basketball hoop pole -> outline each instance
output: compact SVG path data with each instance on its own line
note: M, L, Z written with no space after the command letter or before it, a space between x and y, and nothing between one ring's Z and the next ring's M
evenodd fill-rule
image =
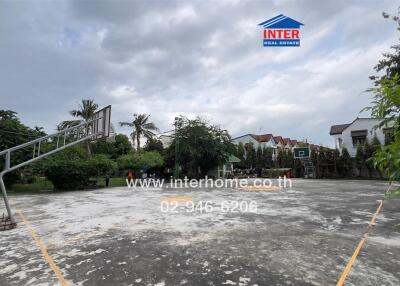
M4 199L4 201L8 216L8 220L9 219L11 224L15 224L15 221L10 207L6 190L5 185L3 179L3 172L1 172L0 175L0 185Z
M4 223L4 230L6 225L10 227L10 228L15 227L16 223L11 210L6 189L3 178L5 174L27 165L40 159L89 139L96 139L104 137L108 137L110 123L111 106L109 106L104 109L100 110L93 119L71 127L62 130L54 134L48 135L14 147L5 150L0 152L0 156L5 156L5 161L4 168L0 173L0 186L8 215L1 223ZM28 147L33 147L33 154L31 158L12 166L11 163L12 162L11 158L15 151L21 150ZM42 144L48 142L47 140L51 140L55 145L54 149L46 152L41 149ZM68 143L66 138L73 141Z

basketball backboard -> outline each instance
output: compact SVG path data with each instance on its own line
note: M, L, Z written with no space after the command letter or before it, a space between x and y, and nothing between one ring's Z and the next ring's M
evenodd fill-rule
M293 149L294 153L294 158L309 158L310 156L310 149L307 147L296 147Z
M111 105L108 106L102 109L98 110L92 118L93 122L92 124L93 128L93 140L109 137L110 133L111 123L110 125L111 115Z

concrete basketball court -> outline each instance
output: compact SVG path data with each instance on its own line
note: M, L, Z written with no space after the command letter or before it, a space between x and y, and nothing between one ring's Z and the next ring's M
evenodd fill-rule
M159 286L172 285L335 285L373 215L387 187L387 183L375 181L308 180L293 180L293 189L267 192L232 189L194 189L190 190L158 189L136 189L120 188L27 195L11 195L11 202L19 223L16 229L0 232L0 285L155 285ZM400 223L400 199L386 200L374 227L347 280L345 285L400 285L400 233L396 232L395 225ZM224 213L217 210L207 213L193 212L164 213L159 209L162 198L177 197L192 197L194 201L210 201L216 204L226 200L258 201L258 213Z

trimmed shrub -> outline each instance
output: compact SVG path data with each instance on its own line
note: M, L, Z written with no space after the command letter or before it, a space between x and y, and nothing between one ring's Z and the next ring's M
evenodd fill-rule
M68 149L43 160L36 168L42 172L53 184L56 190L70 190L83 189L93 185L93 179L102 176L111 176L116 170L116 163L104 155L94 155L89 158L80 146L75 148Z
M164 161L160 153L153 151L146 152L147 151L136 152L121 156L117 160L119 170L138 170L142 168L148 168L159 167L163 165Z

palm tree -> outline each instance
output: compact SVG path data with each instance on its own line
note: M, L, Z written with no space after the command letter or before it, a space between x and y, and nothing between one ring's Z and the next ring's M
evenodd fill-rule
M64 121L57 126L58 130L62 130L66 128L81 124L81 123L89 121L94 116L97 109L98 109L98 105L95 103L93 99L82 99L80 104L79 105L78 109L72 110L69 113L74 117L79 117L82 119L74 120ZM91 153L90 148L89 140L86 140L87 151L89 155Z
M153 138L155 134L151 131L159 131L159 130L155 125L154 123L150 122L148 122L150 115L146 114L134 114L134 120L131 122L120 122L120 126L128 126L133 128L133 132L131 134L133 142L134 142L136 137L136 142L137 150L140 150L140 139L142 136L146 138L147 139Z

